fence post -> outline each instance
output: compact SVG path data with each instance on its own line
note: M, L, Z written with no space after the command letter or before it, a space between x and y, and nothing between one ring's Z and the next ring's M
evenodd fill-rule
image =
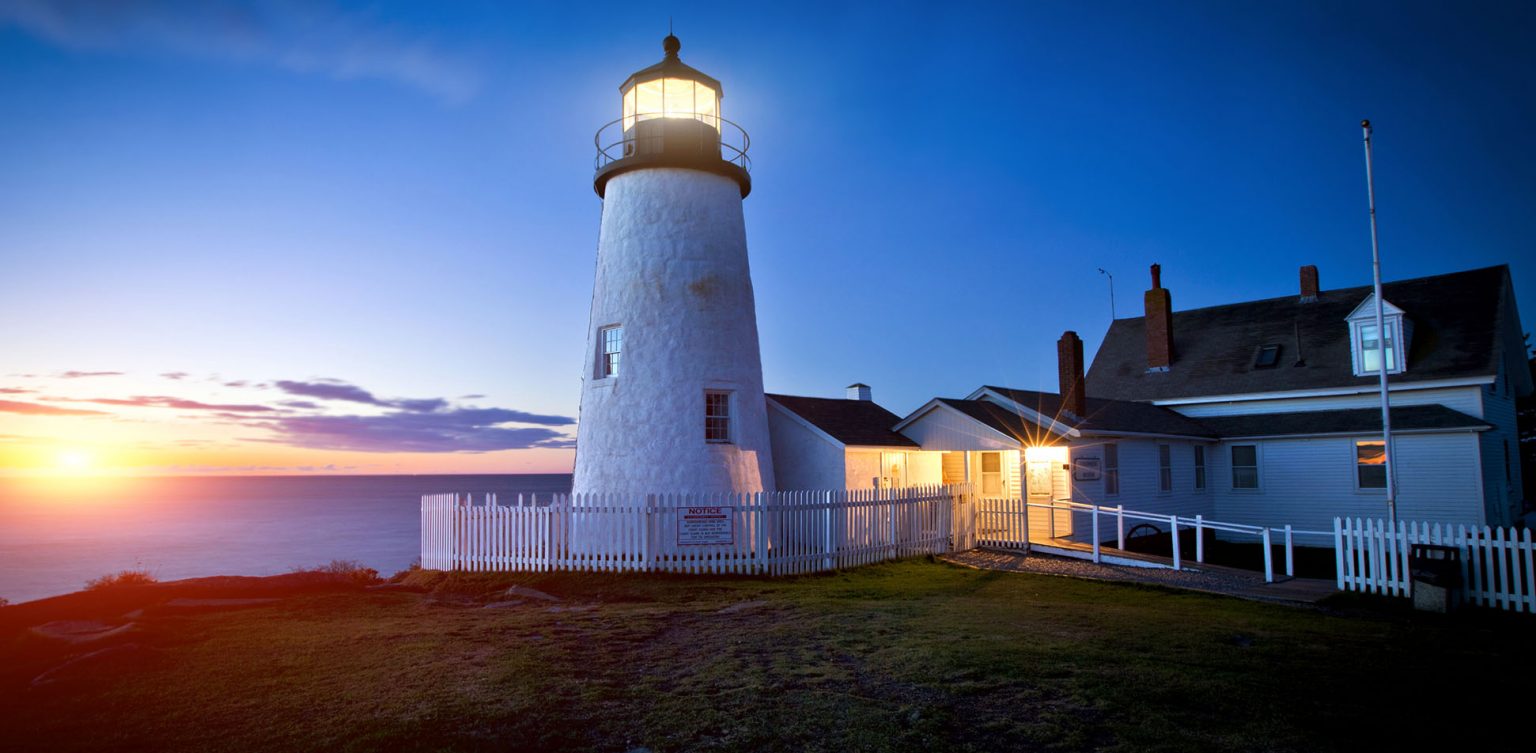
M1336 569L1336 588L1341 591L1345 590L1344 552L1343 543L1343 523L1340 517L1334 517L1334 526L1335 561Z
M1178 528L1178 520L1176 515L1169 515L1172 549L1173 569L1182 571L1181 552Z
M829 571L834 569L834 555L835 551L833 527L834 522L833 509L833 493L829 490L823 494L823 501L825 505L824 514L824 527L823 546L824 558L823 565L824 569Z
M1117 506L1117 548L1123 550L1125 549L1124 507L1122 503Z
M1294 557L1293 534L1293 528L1291 524L1286 524L1284 528L1285 540L1285 572L1288 577L1294 577Z
M1099 507L1096 503L1092 508L1092 548L1093 560L1096 564L1101 562L1101 553L1099 513Z
M1266 526L1262 532L1262 540L1264 551L1264 565L1265 583L1271 583L1274 581L1272 560L1271 529Z
M1196 550L1196 557L1197 563L1203 563L1204 559L1203 528L1203 515L1197 514L1195 518Z

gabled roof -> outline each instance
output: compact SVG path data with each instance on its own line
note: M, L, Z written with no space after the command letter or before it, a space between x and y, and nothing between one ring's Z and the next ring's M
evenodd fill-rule
M1373 385L1377 376L1354 376L1348 316L1372 293L1369 286L1323 291L1315 302L1303 303L1291 296L1172 313L1174 353L1169 371L1147 373L1144 317L1114 320L1086 376L1086 393L1137 401L1310 390ZM1384 299L1403 310L1413 329L1405 372L1391 376L1393 384L1496 375L1501 354L1500 329L1506 306L1511 306L1508 267L1504 265L1384 284ZM1271 368L1255 368L1255 355L1264 345L1280 345L1279 364Z
M1171 409L1144 403L1093 397L1091 391L1085 401L1087 416L1078 417L1064 412L1060 394L1008 388L988 385L977 392L990 391L1024 408L1038 413L1045 419L1085 433L1120 434L1142 434L1213 438L1217 434L1201 421L1183 415Z
M797 416L842 444L852 446L918 447L916 442L892 430L901 418L871 401L793 396L768 393L767 399Z
M1213 417L1201 418L1202 422L1226 438L1286 436L1312 436L1332 434L1380 434L1382 426L1381 411L1375 408ZM1492 428L1484 421L1440 405L1399 406L1391 409L1393 432L1438 431L1461 429L1480 431Z

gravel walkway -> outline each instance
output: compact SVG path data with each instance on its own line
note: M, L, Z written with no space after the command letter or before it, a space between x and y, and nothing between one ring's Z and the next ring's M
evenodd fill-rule
M1264 583L1262 574L1229 568L1187 564L1182 571L1162 568L1146 568L1094 563L1086 560L1035 553L1028 554L978 549L942 557L945 561L979 569L1073 577L1096 580L1148 584L1289 604L1312 604L1335 592L1331 582L1305 579L1287 579L1271 584Z

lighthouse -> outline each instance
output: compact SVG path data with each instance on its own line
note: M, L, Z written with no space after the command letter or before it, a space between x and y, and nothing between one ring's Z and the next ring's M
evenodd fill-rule
M743 201L751 189L746 131L721 117L722 84L679 60L680 41L670 34L663 40L664 59L635 73L620 86L621 116L598 131L594 189L603 202L578 422L574 493L704 493L773 491L773 475L754 302L745 235Z

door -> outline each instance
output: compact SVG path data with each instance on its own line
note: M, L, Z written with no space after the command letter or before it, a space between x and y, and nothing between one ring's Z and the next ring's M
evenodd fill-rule
M1053 473L1055 464L1049 460L1037 459L1031 459L1026 462L1026 475L1027 493L1032 498L1043 498L1048 499L1053 496Z
M886 488L901 488L906 486L907 471L906 466L907 453L882 453L882 486Z

